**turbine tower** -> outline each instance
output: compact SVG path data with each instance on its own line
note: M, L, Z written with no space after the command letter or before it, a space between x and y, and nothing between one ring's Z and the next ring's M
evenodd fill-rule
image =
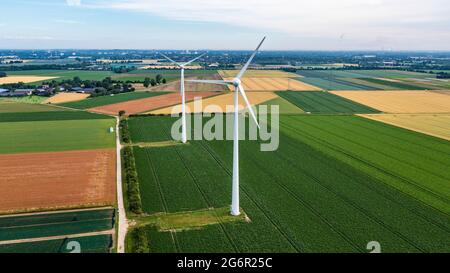
M185 102L185 86L184 81L185 83L184 77L184 73L185 67L200 58L206 54L207 53L204 53L197 57L185 63L179 63L172 60L172 59L161 53L160 52L161 55L172 63L179 67L181 70L180 91L182 99L182 143L186 143L187 142L186 123Z
M239 94L241 95L245 102L254 121L259 129L259 125L253 110L249 102L243 87L241 83L241 79L244 74L266 38L265 36L255 50L247 62L243 67L235 78L231 81L227 80L189 80L189 82L206 83L224 85L230 85L234 86L234 118L233 141L233 166L232 189L232 198L231 213L234 217L240 215L239 194L239 108L238 110L239 102Z

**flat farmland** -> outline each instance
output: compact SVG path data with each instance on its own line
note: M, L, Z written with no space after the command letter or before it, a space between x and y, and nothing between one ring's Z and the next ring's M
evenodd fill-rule
M38 121L52 121L69 120L104 119L110 119L110 117L108 116L92 113L81 111L70 111L58 111L36 112L30 112L8 113L1 113L0 118L0 122L15 122ZM66 110L61 108L60 108L60 110Z
M265 78L294 78L298 77L298 75L294 73L286 72L278 70L247 70L245 73L245 77L256 78L260 78L258 77ZM226 78L235 77L239 72L239 70L221 70L220 69L219 74L222 78Z
M0 80L0 84L6 84L23 82L24 83L29 83L43 81L55 79L57 77L40 76L24 75L22 76L13 76L1 77Z
M241 207L252 222L221 223L203 228L178 232L163 232L149 227L147 233L150 251L199 252L222 249L232 252L366 252L367 242L375 240L380 242L385 252L448 252L450 243L449 198L448 174L443 166L449 166L450 160L446 154L450 147L448 142L358 117L346 116L281 116L280 148L274 152L259 152L259 141L241 141ZM221 208L229 205L231 191L232 141L192 141L188 144L154 148L134 148L143 206L147 213L168 213L210 208ZM130 129L133 141L151 141L170 140L170 129L175 119L167 117L130 118ZM423 163L419 166L406 164L412 160ZM369 127L371 131L367 133L360 126ZM437 149L442 149L438 156L429 157L436 154ZM423 174L428 180L419 179ZM394 141L389 146L387 139ZM419 177L414 178L412 172Z
M450 97L440 93L424 91L380 91L376 92L354 91L337 91L332 93L347 99L360 103L387 113L450 113Z
M300 91L308 91L321 90L320 88L304 82L297 80L289 78L266 78L258 77L260 78L243 77L242 80L242 85L246 91L281 91L285 90ZM225 78L225 80L232 80L232 78ZM234 87L230 86L230 92Z
M85 100L78 101L59 104L61 106L78 109L85 109L97 107L112 104L129 101L161 95L159 92L130 92L128 93L117 94L112 96L103 96L85 99Z
M377 90L377 88L368 85L364 85L343 80L344 79L332 78L321 78L307 77L303 77L305 78L300 78L299 80L307 84L309 84L317 87L324 90Z
M195 106L197 102L190 102L186 104L186 113L201 112L209 113L222 112L230 112L234 111L234 93L227 93L216 96L210 98L206 98L201 101L201 107L197 107ZM247 94L248 99L252 105L257 105L273 99L277 98L277 95L272 92L252 92ZM162 114L181 113L181 105L178 104L172 107L168 107L152 111L149 112L152 114ZM239 105L239 109L241 110L245 108L245 103L240 96ZM196 93L186 93L194 95L191 98L197 97Z
M107 77L114 75L114 73L110 71L97 71L75 70L33 70L31 71L14 71L8 72L8 75L15 76L25 76L29 75L43 77L58 81L70 79L73 79L74 77L78 77L83 80L101 80ZM33 82L39 83L44 81L48 81L48 79L42 79Z
M218 80L222 78L217 74L206 74L208 75L190 76L185 76L185 92L200 92L223 91L227 91L228 89L226 86L213 84L197 83L188 82L188 80ZM180 92L180 81L178 76L177 80L170 82L166 84L159 85L151 87L145 90L156 91L166 91L173 92L175 91Z
M0 114L7 113L29 112L40 112L57 111L61 111L61 108L45 105L36 104L28 103L22 103L9 100L0 100Z
M172 105L179 103L181 99L180 93L164 93L159 96L136 100L115 104L99 107L89 109L89 111L106 114L117 115L119 111L124 110L127 115L139 113ZM197 97L207 97L212 96L218 94L214 92L186 92L186 101L190 101Z
M359 115L366 118L400 127L403 128L419 132L433 136L445 139L450 140L450 114L375 114L373 115Z
M4 154L32 152L66 151L71 150L86 150L106 148L111 148L115 147L115 134L109 132L109 128L115 126L115 119L101 119L89 120L46 121L10 122L0 122L0 130L2 133L0 136L0 154Z
M88 94L74 93L63 92L61 92L45 100L44 103L53 104L64 103L69 102L82 100L87 98L91 95Z
M342 113L346 114L357 113L375 113L379 112L379 111L361 104L357 103L351 101L332 94L327 92L276 92L279 96L289 101L300 108L305 112L325 114L333 114Z
M94 150L53 152L10 154L0 154L0 171L2 175L0 186L0 213L20 211L29 211L78 207L111 205L115 204L115 186L116 172L115 149L98 149Z

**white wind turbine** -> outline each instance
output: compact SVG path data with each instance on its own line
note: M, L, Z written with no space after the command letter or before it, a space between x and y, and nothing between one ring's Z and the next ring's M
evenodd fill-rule
M172 59L161 53L160 53L162 56L177 66L181 69L180 90L181 95L182 99L182 143L186 143L187 142L186 123L185 102L185 88L184 81L185 83L184 77L184 73L185 67L200 58L206 54L207 53L204 53L197 57L187 62L183 63L179 63L172 60Z
M207 83L225 85L230 85L234 86L234 118L233 141L233 166L232 189L232 197L231 214L235 216L240 215L239 196L239 130L238 132L239 124L239 111L238 107L239 103L239 93L243 98L250 113L254 121L259 129L259 125L253 110L250 104L246 95L243 87L241 83L241 78L244 74L266 38L264 37L245 65L243 67L238 74L233 80L189 80L189 82Z

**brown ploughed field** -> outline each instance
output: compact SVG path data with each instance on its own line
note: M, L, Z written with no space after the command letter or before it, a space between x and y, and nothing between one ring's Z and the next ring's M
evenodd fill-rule
M89 109L89 111L105 114L113 115L117 115L119 111L123 110L126 111L126 115L134 114L165 107L177 104L181 102L181 97L179 92L168 93L168 94L151 97L143 99L135 100L103 106ZM196 97L207 97L219 94L216 92L186 92L186 101L192 100Z
M81 207L104 205L114 205L116 196L116 149L98 149L93 150L13 154L0 154L0 213Z

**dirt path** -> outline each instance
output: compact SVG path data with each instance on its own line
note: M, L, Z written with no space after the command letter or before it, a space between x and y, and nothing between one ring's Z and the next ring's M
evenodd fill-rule
M126 218L126 214L124 205L123 194L122 182L121 161L121 149L122 147L120 142L119 125L119 118L117 118L116 129L116 143L117 157L116 155L117 161L117 195L118 213L119 221L118 219L117 250L118 253L125 253L125 238L127 233L128 227L128 222Z

